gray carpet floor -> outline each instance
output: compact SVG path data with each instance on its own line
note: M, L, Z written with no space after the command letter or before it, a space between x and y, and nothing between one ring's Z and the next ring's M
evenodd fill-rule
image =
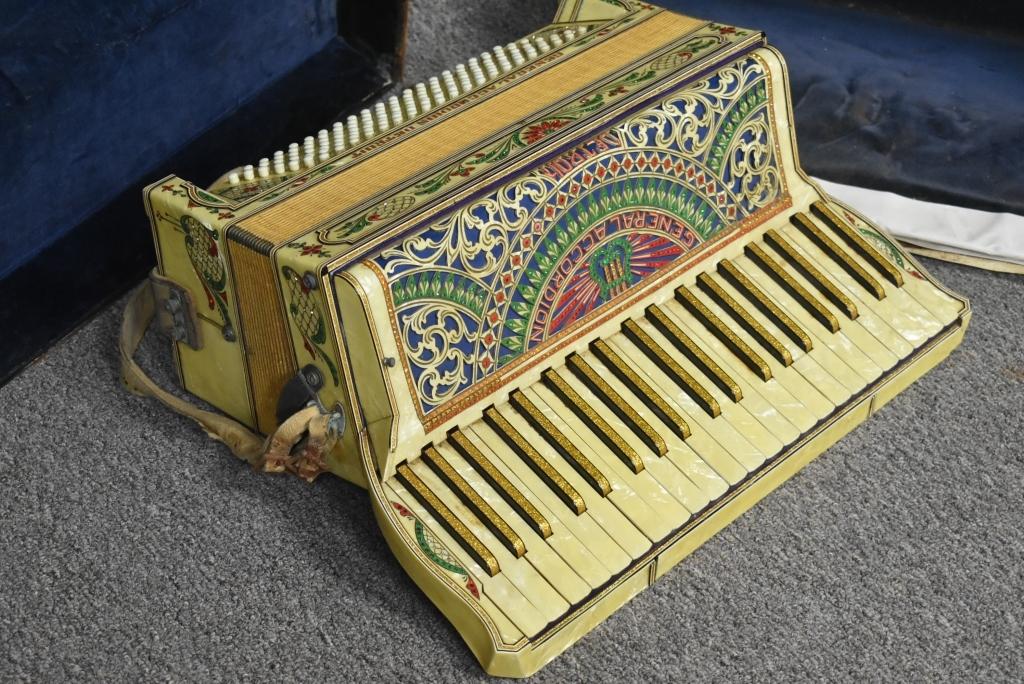
M120 388L115 347L119 313L116 305L61 343L0 391L0 680L66 681L213 680L294 681L400 680L469 681L485 677L455 631L405 575L382 542L363 490L327 476L310 486L292 477L256 475L186 420ZM1024 279L930 261L926 264L942 281L973 299L974 320L963 345L944 363L540 672L538 681L1020 680L1024 666ZM441 16L413 15L413 75L422 63L438 67L472 53L430 42ZM166 383L170 377L165 342L151 335L141 353L142 362ZM478 49L528 31L529 24L495 40L463 38Z

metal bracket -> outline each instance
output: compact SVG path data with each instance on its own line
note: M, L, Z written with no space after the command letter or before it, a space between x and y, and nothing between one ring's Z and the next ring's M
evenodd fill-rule
M324 385L323 373L314 365L310 364L305 366L294 376L288 381L279 394L276 415L279 424L283 422L289 417L311 403L316 403L320 408L322 413L327 413L319 401L317 393Z
M174 340L186 344L193 349L198 350L202 348L202 343L195 304L189 291L174 281L159 274L154 271L149 276L156 309L155 319L159 328Z

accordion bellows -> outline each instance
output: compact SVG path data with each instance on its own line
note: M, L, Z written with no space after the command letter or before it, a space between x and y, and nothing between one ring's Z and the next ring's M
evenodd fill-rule
M344 413L346 429L322 467L367 489L380 528L401 565L458 630L489 673L513 677L533 673L948 354L964 334L971 310L966 301L941 287L881 229L819 191L798 166L784 62L760 32L680 16L634 0L565 0L552 24L522 40L490 51L262 160L230 171L207 190L172 175L146 189L161 276L187 293L192 320L174 346L183 387L256 431L273 432L282 390L301 371L313 371L319 403Z

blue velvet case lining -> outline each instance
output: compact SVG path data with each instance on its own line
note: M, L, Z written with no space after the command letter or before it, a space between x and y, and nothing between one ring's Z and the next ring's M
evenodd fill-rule
M5 162L0 166L0 279L123 192L124 188L232 112L242 103L322 49L337 33L336 3L331 0L259 0L243 3L202 0L136 0L125 2L66 0L59 2L0 2L0 147ZM225 169L244 160L223 159Z

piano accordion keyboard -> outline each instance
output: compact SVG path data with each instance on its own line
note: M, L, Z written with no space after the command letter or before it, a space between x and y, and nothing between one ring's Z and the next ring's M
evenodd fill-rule
M903 274L824 204L791 222L753 237L738 254L707 264L669 298L622 322L620 329L542 371L540 381L511 391L509 398L486 409L482 418L452 430L444 441L425 447L423 457L399 468L399 482L390 486L404 502L412 488L401 473L415 472L431 496L410 492L432 531L460 558L499 610L528 637L621 573L760 470L952 322L960 312L956 302L928 284Z

